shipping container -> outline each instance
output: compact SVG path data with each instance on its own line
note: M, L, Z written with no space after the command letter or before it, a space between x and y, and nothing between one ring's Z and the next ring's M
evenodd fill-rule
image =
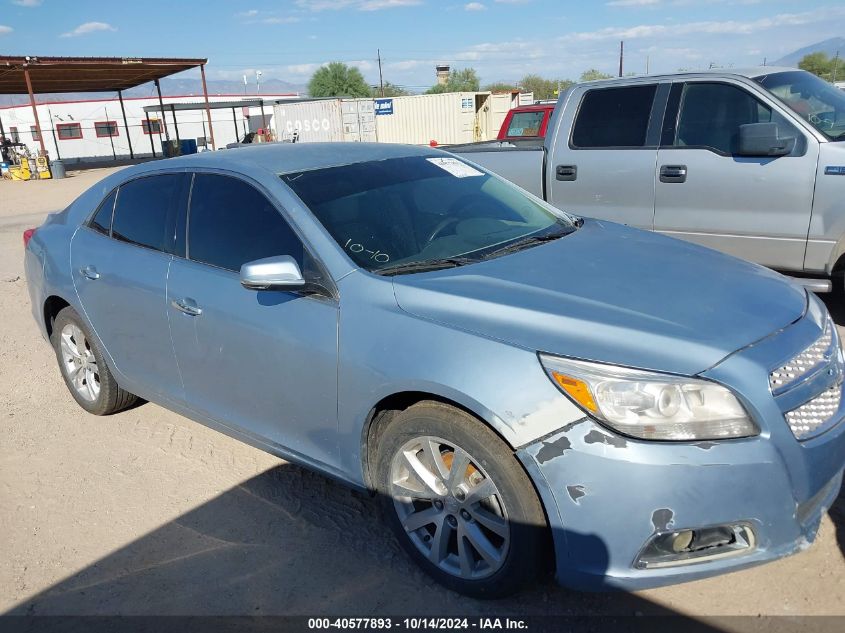
M442 145L465 143L494 139L499 129L491 127L491 92L460 92L426 95L405 96L386 99L376 99L376 131L379 142L403 143L420 145L432 142Z
M320 99L316 100L278 103L274 105L273 124L275 128L275 138L282 141L295 139L299 142L359 141L376 142L376 131L373 99Z

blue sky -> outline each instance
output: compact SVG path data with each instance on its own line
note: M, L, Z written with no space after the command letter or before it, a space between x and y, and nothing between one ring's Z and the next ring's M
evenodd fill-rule
M386 80L420 90L434 83L434 63L476 68L483 81L516 80L530 71L552 78L574 78L591 66L606 72L617 71L619 39L625 39L627 72L645 73L647 60L651 72L722 65L755 65L816 41L845 34L845 4L837 0L561 0L486 0L455 2L448 0L295 0L281 1L151 0L106 2L83 0L0 0L0 51L4 54L209 57L209 77L237 79L260 68L264 75L302 84L321 63L338 60L357 65L371 83L377 81L376 49L381 48Z

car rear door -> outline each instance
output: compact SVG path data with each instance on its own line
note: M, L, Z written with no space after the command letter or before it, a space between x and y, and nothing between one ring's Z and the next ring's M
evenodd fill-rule
M70 260L74 284L80 303L89 323L103 343L123 387L145 398L181 401L182 388L171 343L166 305L166 285L167 273L175 248L174 234L177 216L187 197L187 176L183 173L169 173L142 177L126 182L108 196L89 222L79 228L72 239Z
M669 85L642 82L624 85L585 85L574 88L564 109L547 160L547 195L550 202L559 208L581 215L610 220L649 230L653 228L654 196L654 172L662 113Z
M676 82L672 87L658 155L654 227L656 231L684 239L771 267L784 270L802 270L812 208L815 177L819 151L817 143L808 141L804 133L778 111L780 106L752 93L741 82L727 79L711 80ZM746 157L737 155L740 124L776 122L781 137L794 136L797 140L795 149L790 155L778 157Z
M252 184L234 176L211 173L194 174L187 223L187 258L174 258L168 278L168 304L173 342L184 383L188 406L207 418L259 440L281 447L329 467L337 465L337 368L338 304L335 297L291 291L246 289L240 284L239 269L246 262L277 255L293 255L307 278L321 269L271 199Z

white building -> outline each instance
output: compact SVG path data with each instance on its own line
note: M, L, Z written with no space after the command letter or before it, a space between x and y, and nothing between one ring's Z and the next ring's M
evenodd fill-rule
M68 164L130 158L130 141L135 157L162 156L162 143L168 133L171 140L182 139L195 139L200 151L207 145L211 146L206 112L202 95L163 96L165 113L152 112L145 114L144 107L160 105L157 96L124 99L127 129L118 98L37 103L38 113L47 151L52 159L60 158ZM239 107L211 109L215 146L219 148L242 139L246 133L261 128L261 107ZM0 121L6 136L14 141L26 144L34 153L40 148L32 108L29 104L0 107ZM254 95L231 94L227 95L209 95L209 103L231 102L264 99L265 125L270 126L274 101L296 98L297 94L270 94ZM171 104L196 104L199 110L176 110L175 115L166 109Z

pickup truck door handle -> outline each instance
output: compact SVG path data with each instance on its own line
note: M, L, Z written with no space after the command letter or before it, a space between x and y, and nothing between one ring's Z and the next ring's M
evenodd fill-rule
M184 298L182 299L176 299L172 300L171 305L178 310L189 316L200 316L203 311L199 308L194 300L190 298Z
M90 280L97 280L100 276L95 267L91 265L89 265L80 269L80 274L84 277Z
M686 181L687 173L687 169L686 165L663 165L660 169L659 176L660 182L667 183L683 183Z
M556 168L556 179L559 181L575 181L577 177L577 165L558 165Z

